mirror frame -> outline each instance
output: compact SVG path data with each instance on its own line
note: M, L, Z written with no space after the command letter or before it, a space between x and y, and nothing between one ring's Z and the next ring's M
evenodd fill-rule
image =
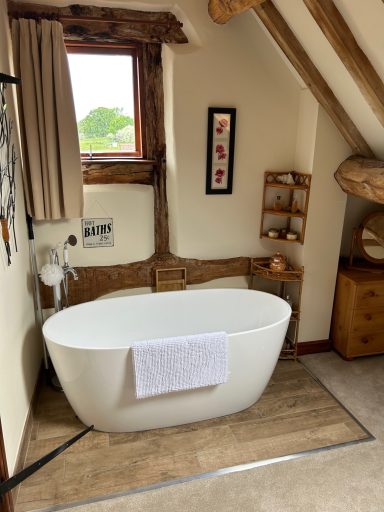
M365 259L371 263L375 264L384 264L384 258L374 258L368 254L364 247L362 235L365 228L368 222L373 218L377 216L384 216L384 211L377 211L369 214L364 218L361 224L357 230L356 236L356 240L358 248L361 254Z

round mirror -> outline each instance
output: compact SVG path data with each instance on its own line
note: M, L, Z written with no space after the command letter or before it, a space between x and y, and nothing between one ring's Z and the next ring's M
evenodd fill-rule
M357 233L357 243L362 256L372 263L384 264L384 211L380 211L378 212L374 212L365 217Z

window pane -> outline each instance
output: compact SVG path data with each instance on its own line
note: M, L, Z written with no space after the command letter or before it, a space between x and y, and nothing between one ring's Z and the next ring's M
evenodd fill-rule
M133 84L133 66L132 57L128 55L68 53L68 57L71 75L81 152L95 154L99 153L130 152L135 151L134 105Z

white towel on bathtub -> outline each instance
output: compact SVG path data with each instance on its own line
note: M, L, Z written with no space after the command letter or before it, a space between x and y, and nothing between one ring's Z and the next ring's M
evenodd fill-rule
M136 398L140 399L165 393L191 389L225 383L228 377L228 338L226 332L212 332L201 334L177 337L153 339L135 342L132 345L132 351L136 390Z

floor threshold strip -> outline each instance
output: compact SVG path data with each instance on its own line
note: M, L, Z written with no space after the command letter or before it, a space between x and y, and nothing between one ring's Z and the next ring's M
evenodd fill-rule
M54 512L74 508L79 506L91 504L110 500L172 486L197 480L241 472L277 463L290 461L311 455L332 450L351 446L362 443L374 441L376 438L365 429L364 429L369 435L369 437L362 439L350 441L343 443L322 447L277 457L238 465L224 468L213 471L190 476L168 481L158 483L121 492L65 504L54 505L46 508L36 509L29 512Z

